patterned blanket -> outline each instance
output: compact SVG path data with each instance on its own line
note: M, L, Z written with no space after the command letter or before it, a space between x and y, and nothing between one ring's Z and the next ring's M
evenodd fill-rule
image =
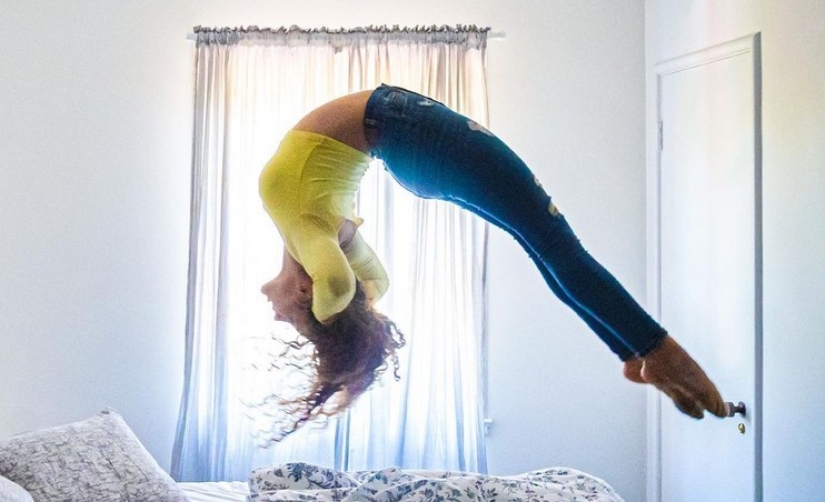
M347 502L520 502L595 501L602 502L624 502L622 498L604 481L582 472L567 468L550 468L513 476L493 476L469 473L434 471L405 471L395 468L373 471L347 473L303 463L292 463L257 469L250 474L250 502L299 501Z

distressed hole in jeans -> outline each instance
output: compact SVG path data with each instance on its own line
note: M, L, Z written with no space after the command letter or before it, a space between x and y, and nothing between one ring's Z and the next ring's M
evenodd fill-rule
M420 106L424 106L426 107L433 106L434 103L432 101L424 99L424 100L419 101L418 104Z
M559 211L558 209L553 202L550 202L548 206L548 210L551 215L555 217L559 215Z
M481 132L491 137L495 137L494 134L484 127L476 122L468 118L467 123L468 127L473 131Z

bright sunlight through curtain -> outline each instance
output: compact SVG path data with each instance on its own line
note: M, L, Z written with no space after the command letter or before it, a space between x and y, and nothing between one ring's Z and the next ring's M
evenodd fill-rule
M486 73L486 30L472 27L399 29L305 30L293 29L195 29L195 94L190 261L186 349L186 375L172 465L173 477L187 481L246 480L252 468L278 463L305 461L343 470L379 469L392 466L486 472L483 420L484 279L487 226L480 219L447 203L417 199L396 185L375 161L358 190L357 213L366 220L360 230L387 268L392 286L376 307L395 321L407 337L407 346L401 350L401 381L395 382L389 372L344 415L330 420L326 427L310 425L270 448L258 448L249 409L242 403L259 400L280 384L277 373L266 369L279 340L293 340L297 333L288 325L274 321L268 304L258 288L280 270L281 242L276 229L263 210L257 192L257 177L287 130L307 112L333 98L386 83L426 94L487 125Z

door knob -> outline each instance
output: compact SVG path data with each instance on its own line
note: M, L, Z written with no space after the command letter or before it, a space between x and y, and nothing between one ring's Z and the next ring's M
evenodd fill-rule
M727 417L733 417L737 414L741 414L743 417L746 416L746 404L741 401L735 404L732 402L726 402L727 410Z

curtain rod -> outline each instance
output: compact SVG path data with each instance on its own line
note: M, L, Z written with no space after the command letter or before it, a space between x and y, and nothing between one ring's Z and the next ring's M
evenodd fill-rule
M506 31L487 31L487 40L506 40ZM197 35L194 33L189 33L186 37L187 40L192 42L197 41Z

